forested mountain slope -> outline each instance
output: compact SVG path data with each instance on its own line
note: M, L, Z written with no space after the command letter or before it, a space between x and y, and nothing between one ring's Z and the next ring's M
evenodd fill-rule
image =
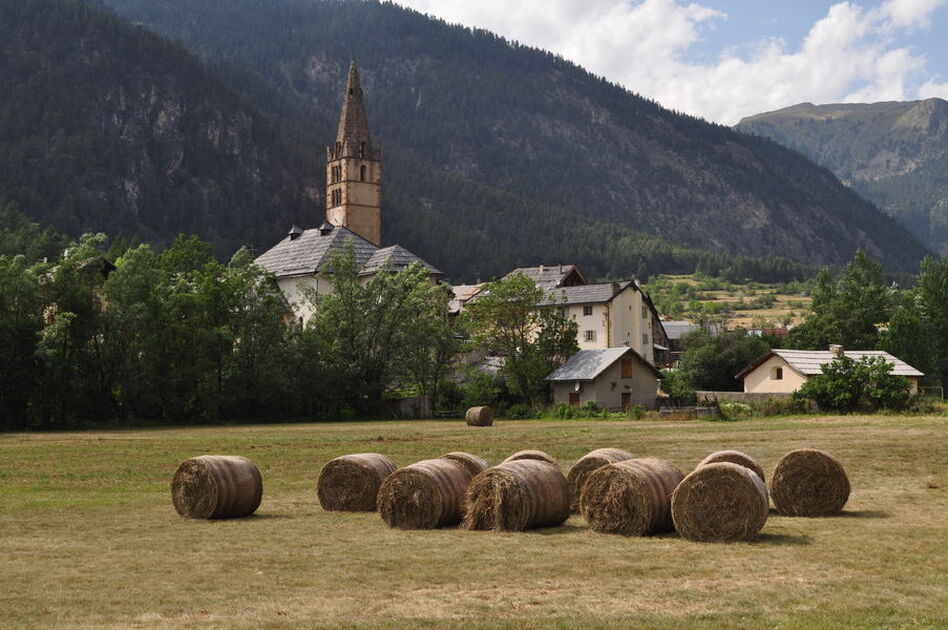
M948 102L937 97L922 101L816 105L806 103L745 118L735 127L740 130L760 134L801 152L834 171L839 177L900 222L931 248L948 254Z
M5 84L0 97L0 204L14 202L33 219L74 235L87 231L103 231L165 242L180 232L199 233L216 243L220 251L233 251L250 234L285 230L289 217L312 215L321 204L317 197L323 179L318 155L295 140L299 132L290 124L260 111L209 73L190 53L143 29L83 2L67 0L21 0L0 3L0 71ZM266 210L275 206L282 211L277 215Z
M736 133L728 128L670 112L550 54L509 43L489 33L449 25L391 4L329 0L106 0L121 13L179 41L207 61L250 69L287 97L320 108L336 108L350 53L358 57L373 130L386 147L404 147L432 166L545 205L561 207L587 224L608 222L661 235L691 246L755 255L775 254L815 263L842 263L860 246L893 266L912 266L925 249L902 228L837 181L833 174L768 140ZM398 204L428 204L414 180L386 178L386 200L398 196ZM468 209L449 202L429 205L432 217L450 224ZM497 214L492 237L506 241L518 227ZM400 216L389 233L395 240L403 240ZM416 226L434 239L439 237L424 226ZM395 158L387 153L386 168Z

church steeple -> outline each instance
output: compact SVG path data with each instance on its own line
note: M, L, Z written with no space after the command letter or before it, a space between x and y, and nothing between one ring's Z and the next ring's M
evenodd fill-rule
M357 143L365 142L367 147L371 148L371 142L358 71L354 58L350 64L342 109L337 134L337 142L344 143Z
M346 227L376 245L381 245L381 150L372 146L357 67L354 58L350 65L335 144L327 149L327 220L334 225Z

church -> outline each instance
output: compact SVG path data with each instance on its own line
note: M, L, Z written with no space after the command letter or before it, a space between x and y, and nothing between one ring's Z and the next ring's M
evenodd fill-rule
M441 280L444 276L438 269L399 245L382 247L382 150L373 144L369 131L358 71L354 59L350 65L335 144L327 147L326 190L326 218L319 227L304 230L294 225L283 240L255 259L256 264L274 275L279 286L299 317L306 320L312 313L310 305L304 298L301 285L310 287L321 295L332 291L332 278L323 272L331 251L343 250L347 245L352 248L360 279L366 282L374 275L383 270L396 272L417 261L428 270L433 280Z

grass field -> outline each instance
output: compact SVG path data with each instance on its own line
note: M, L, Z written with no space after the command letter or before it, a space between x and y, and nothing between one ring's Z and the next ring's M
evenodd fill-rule
M0 435L0 628L260 628L364 627L373 628L948 628L948 417L850 417L710 422L502 421L490 428L471 428L453 422L383 422ZM376 514L325 513L315 502L315 476L324 462L341 453L378 451L402 465L455 450L469 450L495 463L516 449L540 447L560 459L564 470L581 455L598 446L619 446L637 454L664 457L685 471L714 449L739 448L757 457L769 475L782 453L804 445L830 451L846 465L854 489L844 515L821 520L770 516L759 541L749 544L695 544L670 535L653 538L626 538L592 533L576 515L562 527L525 533L389 530ZM171 508L169 482L178 462L205 453L242 454L257 463L264 476L264 501L254 518L217 522L183 520Z

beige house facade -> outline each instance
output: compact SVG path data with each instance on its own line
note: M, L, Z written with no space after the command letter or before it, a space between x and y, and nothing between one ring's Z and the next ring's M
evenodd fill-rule
M844 351L835 345L832 350L820 351L774 349L758 358L735 377L743 381L745 393L782 395L794 392L798 389L811 377L822 373L821 367L841 354L856 360L866 357L881 357L893 366L892 373L906 378L912 395L918 394L918 381L924 374L903 361L884 351Z
M656 333L662 338L661 324L651 302L633 281L625 281L556 288L549 292L549 297L545 304L561 304L568 316L575 320L578 326L578 346L582 350L613 348L622 346L631 348L651 364L655 365Z
M562 366L545 378L553 384L554 402L576 406L592 402L607 410L614 411L625 410L634 405L640 405L648 409L655 409L661 372L630 347L582 350L575 354Z

